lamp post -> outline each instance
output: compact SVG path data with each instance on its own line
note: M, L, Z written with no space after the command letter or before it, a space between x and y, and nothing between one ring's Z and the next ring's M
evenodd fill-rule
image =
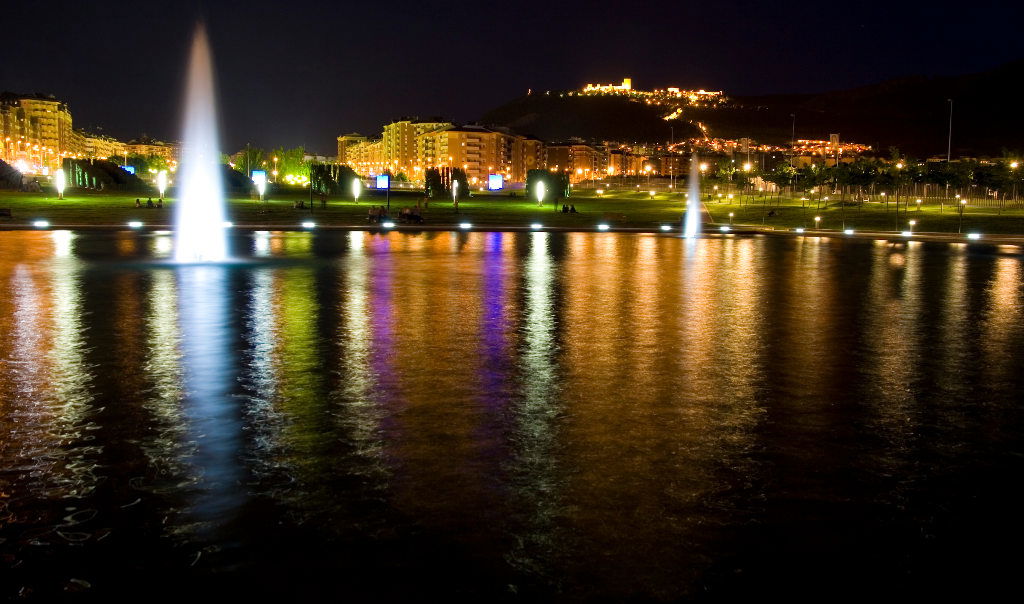
M913 233L915 225L916 225L916 220L910 220L908 224L909 224L909 227L911 234Z
M453 203L456 213L459 213L458 206L458 195L459 181L453 178L452 179L452 191Z
M542 181L538 181L536 185L536 196L538 207L540 207L543 205L543 201L545 194L545 183Z
M352 179L351 190L355 204L358 204L358 200L361 190L361 180L357 177Z
M949 106L949 126L948 130L947 151L947 164L949 164L951 160L951 139L952 123L953 103L953 99L947 99Z
M815 228L817 231L820 227L821 216L820 218L820 216L815 216L814 218L815 224Z
M917 209L917 210L919 213L921 209L922 199L916 199Z
M958 229L958 233L962 233L962 228L963 218L965 207L967 203L967 199L960 199Z

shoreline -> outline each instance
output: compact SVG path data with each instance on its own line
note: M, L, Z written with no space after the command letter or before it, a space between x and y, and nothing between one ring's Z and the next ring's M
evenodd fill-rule
M299 224L283 224L236 224L226 229L245 232L278 232L349 231L418 233L423 232L496 232L615 233L679 235L678 226L668 230L645 227L618 227L610 225L606 229L587 227L544 226L540 228L516 225L475 225L462 229L458 224L440 225L396 225L392 227L368 225L318 224L312 228L304 228ZM744 225L734 225L724 232L719 224L710 229L705 225L701 236L725 237L730 236L775 236L888 240L892 242L933 242L960 243L972 245L1009 245L1024 246L1024 234L981 234L976 238L969 238L967 233L957 234L938 232L916 232L910 236L894 231L856 231L848 234L841 230L817 229L804 229L802 233L794 229L781 229ZM0 232L29 231L71 231L155 233L173 231L172 225L163 224L146 224L135 228L120 224L51 224L45 227L39 227L29 224L0 224Z

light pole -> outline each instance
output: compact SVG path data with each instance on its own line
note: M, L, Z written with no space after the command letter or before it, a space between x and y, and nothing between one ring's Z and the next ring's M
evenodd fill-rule
M952 123L953 103L953 99L947 99L949 106L949 126L948 130L947 151L947 164L949 164L951 160L951 141Z
M542 207L545 194L545 183L539 179L536 185L536 196L538 207Z
M916 220L910 220L909 223L910 233L913 234L914 228L916 224Z
M355 204L358 204L358 200L361 190L361 180L357 177L352 179L351 190Z
M815 228L817 231L820 227L821 216L820 218L820 216L815 216L814 218L815 224Z
M962 233L962 228L963 218L965 207L967 203L967 199L961 199L960 201L959 212L958 233Z

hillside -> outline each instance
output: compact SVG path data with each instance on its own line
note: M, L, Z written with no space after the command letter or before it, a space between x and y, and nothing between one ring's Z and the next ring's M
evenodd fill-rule
M532 135L547 141L559 141L577 137L588 140L647 141L669 141L670 127L674 127L676 140L700 135L697 129L686 123L667 122L661 118L665 111L616 97L595 97L561 96L554 91L549 94L534 94L521 97L486 113L481 123L505 126L523 134Z
M735 138L748 137L766 143L785 143L791 139L792 115L796 115L796 138L827 139L830 133L840 133L843 140L869 144L884 152L892 145L917 156L945 155L950 114L948 99L953 99L953 154L958 156L999 155L1005 150L1024 150L1024 120L1020 120L1017 98L1012 92L1014 82L1024 77L1024 61L1017 61L983 73L938 78L910 77L852 89L820 93L734 97L730 106L722 108L685 109L682 118L706 123L712 137ZM659 119L662 112L618 97L559 96L555 92L548 96L523 97L488 113L485 119L522 130L535 126L535 135L550 140L576 136L628 141L664 141L669 123ZM696 135L682 119L674 121L677 139Z

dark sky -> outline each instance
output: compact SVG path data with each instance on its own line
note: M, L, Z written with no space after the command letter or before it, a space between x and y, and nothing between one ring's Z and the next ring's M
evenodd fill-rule
M217 65L224 149L232 152L248 142L264 147L301 145L323 153L334 153L336 135L352 131L375 135L385 121L404 115L440 116L467 122L527 90L574 88L588 81L616 82L628 75L642 89L674 85L722 89L731 94L811 92L850 87L906 75L945 75L985 70L1024 56L1019 30L1024 12L1018 2L786 2L704 1L644 2L566 1L493 3L486 0L468 3L420 1L298 2L251 0L247 2L58 2L5 4L0 90L49 92L70 103L76 127L97 128L124 140L145 133L161 139L177 139L186 48L198 17L206 18Z

